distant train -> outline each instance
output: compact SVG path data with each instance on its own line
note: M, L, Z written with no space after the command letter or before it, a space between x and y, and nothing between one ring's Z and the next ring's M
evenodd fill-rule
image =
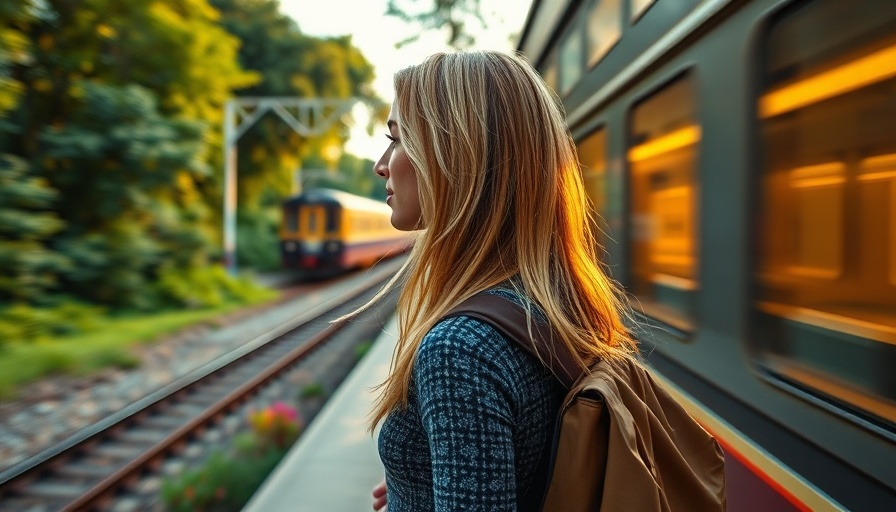
M632 297L643 327L640 338L654 373L676 391L695 417L720 439L726 453L730 512L829 511L896 511L896 0L534 0L517 46L558 94L578 149L586 190L601 221L607 266Z
M282 265L286 268L324 274L371 266L381 259L399 254L409 249L414 235L396 230L390 223L391 208L385 203L368 198L332 189L316 188L288 198L282 202L282 215L279 235Z

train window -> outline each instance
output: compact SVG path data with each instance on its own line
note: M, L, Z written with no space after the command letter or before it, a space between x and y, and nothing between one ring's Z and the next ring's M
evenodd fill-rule
M294 204L288 204L283 207L283 219L285 231L289 233L294 233L298 231L298 207Z
M697 231L696 220L698 199L696 173L697 151L701 133L696 117L693 79L688 73L634 106L631 117L631 145L627 155L630 168L630 209L632 269L630 287L648 316L684 331L692 331L698 283L696 274L697 262Z
M620 39L622 30L621 0L596 0L591 6L587 21L587 31L589 51L588 60L589 66L594 66L607 54L612 46Z
M306 205L300 209L300 224L302 228L302 234L305 236L319 236L322 234L324 213L324 207L320 205Z
M310 233L317 233L319 228L319 221L318 216L319 212L319 208L315 207L316 208L309 208L308 212L307 223L307 228Z
M575 22L560 45L559 52L559 92L564 95L570 92L580 79L583 72L584 54L582 28L581 23Z
M582 168L582 175L586 193L595 212L597 242L603 247L607 241L603 238L607 228L604 222L606 203L607 136L606 129L601 128L586 136L578 145L578 153Z
M630 17L631 21L634 22L638 20L641 16L656 0L630 0L630 8L631 12Z
M327 233L336 233L339 227L338 224L338 218L339 210L337 206L326 207L326 229L325 227Z
M799 3L780 13L770 24L763 44L764 85L757 103L761 146L761 185L755 307L758 329L755 340L760 365L777 377L879 424L896 425L896 182L896 3L891 0L815 0Z

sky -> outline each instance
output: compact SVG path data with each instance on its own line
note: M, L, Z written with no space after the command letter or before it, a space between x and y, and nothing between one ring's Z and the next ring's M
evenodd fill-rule
M280 0L281 12L295 20L304 34L315 36L338 36L350 34L354 44L375 68L374 88L378 95L389 103L393 99L392 76L394 72L408 65L416 63L432 53L449 49L445 43L447 37L445 31L431 31L422 35L418 41L396 50L395 44L419 31L419 27L385 15L387 0ZM476 48L512 51L516 38L523 26L532 0L479 0L489 27L484 31L474 19L471 26L481 29L475 34L477 41ZM345 151L362 158L377 159L387 146L385 127L369 136L364 129L367 123L366 110L360 106L352 112L356 122ZM417 4L428 5L434 0L417 0ZM404 1L401 5L414 6L413 2Z

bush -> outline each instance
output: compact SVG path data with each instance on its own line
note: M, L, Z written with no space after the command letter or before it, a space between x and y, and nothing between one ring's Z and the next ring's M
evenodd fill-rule
M279 234L280 208L278 206L260 211L242 211L238 214L237 227L237 238L240 242L236 245L236 256L240 266L252 268L258 271L268 271L280 269Z
M98 326L97 318L105 313L104 309L100 307L73 302L64 302L56 306L40 308L21 303L4 306L0 306L0 345L6 341L35 342L61 336L92 331Z
M173 482L166 481L162 487L162 497L167 509L173 512L238 511L244 506L285 454L284 450L270 449L259 456L245 457L235 457L222 452L214 452L203 466L195 470L186 472Z
M185 472L174 479L167 479L162 486L162 500L171 512L238 511L244 506L285 454L298 437L304 425L295 409L280 401L262 410L251 412L249 416L250 430L236 437L229 452L214 452L199 468Z
M300 390L299 397L303 399L313 398L318 397L323 397L325 394L325 390L322 384L314 382L306 385Z
M231 300L242 302L249 301L269 292L266 289L256 284L246 275L235 277L228 274L226 269L218 265L203 267L179 268L166 268L159 271L158 291L165 300L176 305L195 308L217 306Z

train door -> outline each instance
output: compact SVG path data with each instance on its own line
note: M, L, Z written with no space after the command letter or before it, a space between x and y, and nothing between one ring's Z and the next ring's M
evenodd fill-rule
M325 216L326 214L324 206L319 204L306 204L301 208L299 220L300 226L300 238L302 241L302 249L301 247L302 260L301 265L305 268L315 268L321 263L321 259L324 242L325 228Z

